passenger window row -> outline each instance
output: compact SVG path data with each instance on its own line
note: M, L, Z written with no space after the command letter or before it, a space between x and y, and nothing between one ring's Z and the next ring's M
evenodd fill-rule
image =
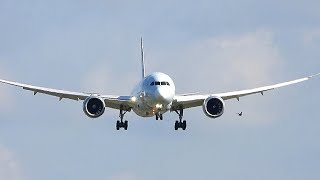
M156 81L154 83L153 81L150 85L150 86L154 86L157 85L155 86L164 85L170 86L169 82L161 81L163 82Z

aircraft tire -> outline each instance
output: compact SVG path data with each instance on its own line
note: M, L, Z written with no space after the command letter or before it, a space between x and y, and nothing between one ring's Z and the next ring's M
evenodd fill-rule
M117 121L116 125L116 129L119 130L120 128L120 121Z
M182 129L185 130L186 130L187 125L185 120L184 120L181 125Z
M179 122L177 120L175 123L175 130L177 131L179 127Z
M124 124L124 129L127 130L128 128L128 121L125 121Z

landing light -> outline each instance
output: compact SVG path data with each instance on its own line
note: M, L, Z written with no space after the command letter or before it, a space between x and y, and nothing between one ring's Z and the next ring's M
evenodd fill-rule
M132 97L131 100L132 102L136 102L137 98L136 97Z
M164 106L161 104L156 104L156 108L159 109L160 109Z

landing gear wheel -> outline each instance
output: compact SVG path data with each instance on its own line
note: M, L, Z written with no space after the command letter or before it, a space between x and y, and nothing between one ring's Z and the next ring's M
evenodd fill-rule
M116 129L119 130L120 128L120 121L117 121L116 125Z
M163 115L159 113L156 113L156 120L160 120L158 119L163 120Z
M124 126L123 126L126 131L128 128L128 121L125 121L124 124Z
M182 128L181 126L182 130L186 130L187 124L186 126L186 121L184 120L181 125L182 125Z
M179 122L177 120L175 123L175 130L178 130L179 128Z

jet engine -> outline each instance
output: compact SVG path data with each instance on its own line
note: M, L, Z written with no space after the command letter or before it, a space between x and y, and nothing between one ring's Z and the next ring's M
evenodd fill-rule
M211 118L217 118L221 116L224 112L225 103L221 97L210 96L204 101L203 106L203 110L206 115Z
M92 96L94 97L90 97L86 98L83 104L83 110L86 115L91 118L97 118L101 116L104 113L105 109L105 103L101 98Z

